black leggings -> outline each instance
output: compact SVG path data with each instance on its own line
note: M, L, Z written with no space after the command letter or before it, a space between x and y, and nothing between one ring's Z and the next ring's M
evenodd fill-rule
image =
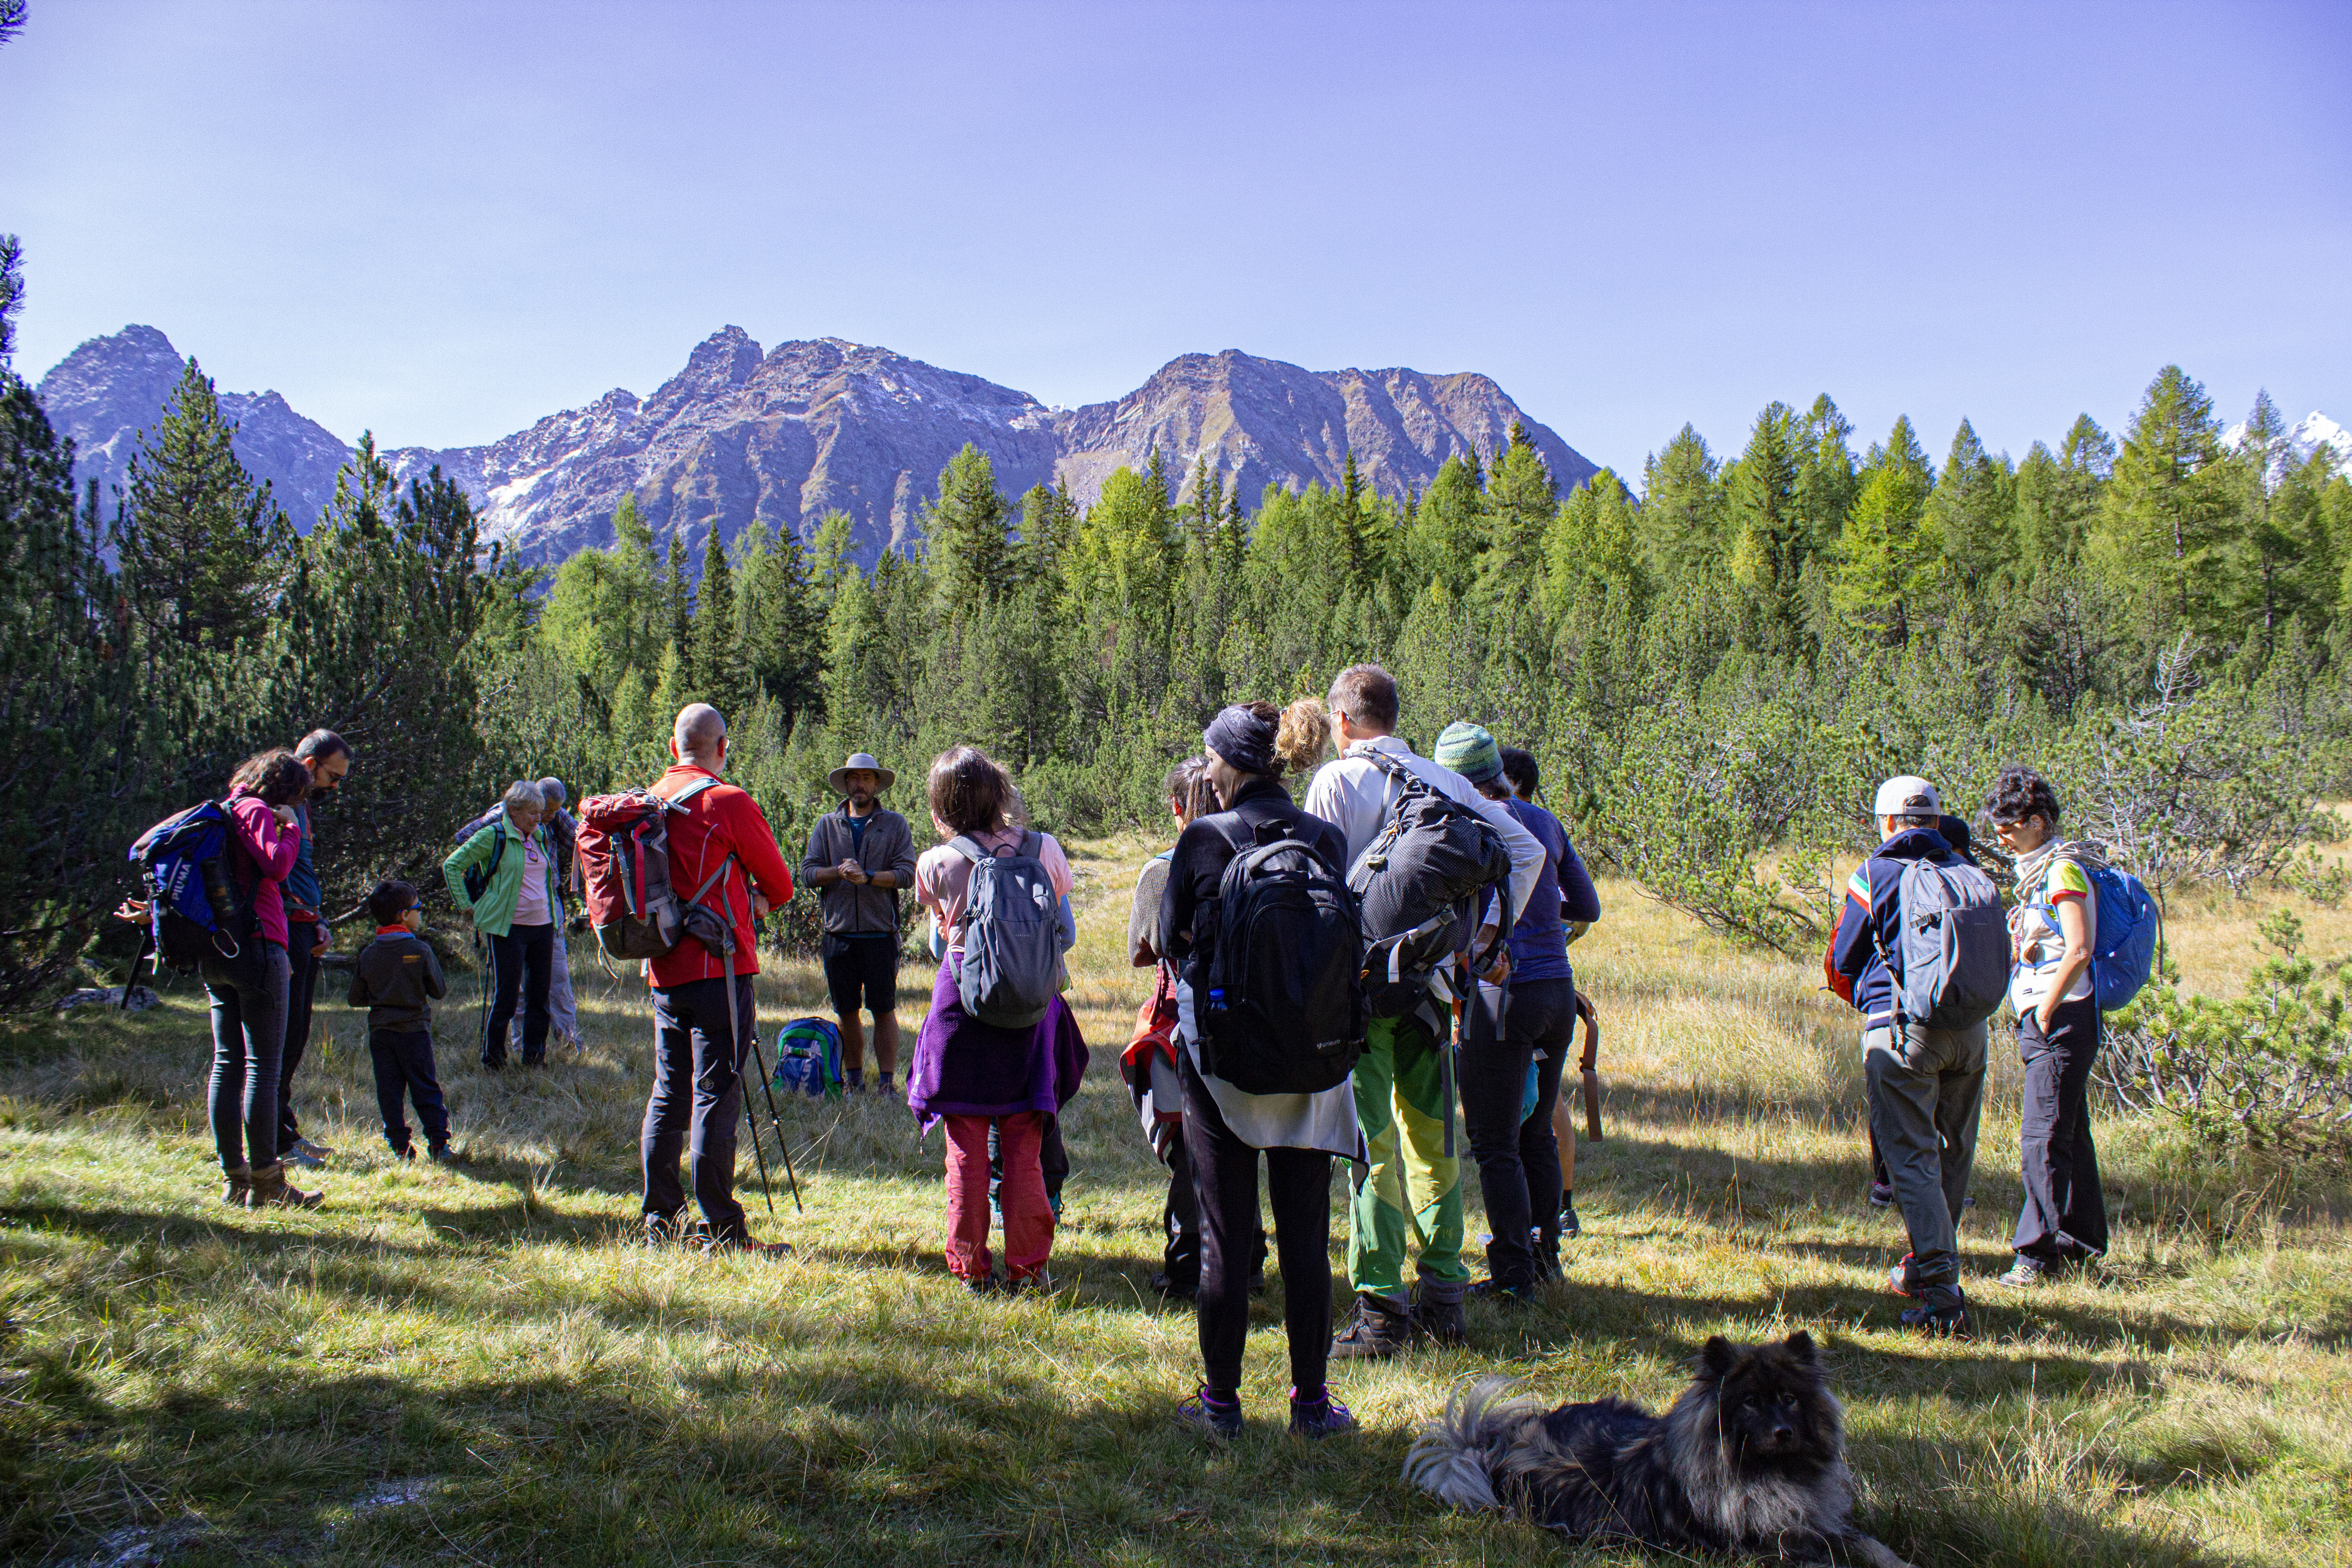
M1324 1386L1331 1329L1329 1153L1286 1147L1258 1150L1232 1133L1186 1049L1180 1048L1186 1150L1193 1174L1202 1235L1197 1313L1206 1387L1223 1393L1238 1388L1248 1327L1251 1269L1262 1248L1257 1163L1264 1154L1282 1277L1292 1382L1301 1391Z
M1573 979L1518 981L1506 992L1481 985L1456 1068L1467 1131L1492 1236L1487 1250L1490 1277L1500 1283L1522 1287L1538 1281L1538 1268L1529 1244L1530 1229L1541 1232L1548 1245L1558 1239L1562 1177L1552 1114L1563 1067L1572 1045L1576 1014ZM1538 1049L1537 1101L1533 1111L1522 1118L1529 1062Z
M480 1059L488 1067L502 1066L506 1059L509 1027L516 1011L519 992L523 1012L522 1060L529 1065L543 1060L550 1026L549 997L551 979L553 923L512 926L507 934L488 936L490 1004L485 1018Z

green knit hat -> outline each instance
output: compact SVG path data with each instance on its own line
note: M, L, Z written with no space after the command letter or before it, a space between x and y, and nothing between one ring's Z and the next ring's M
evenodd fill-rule
M1481 784L1498 777L1503 771L1498 748L1491 733L1481 725L1466 721L1455 721L1440 733L1433 760L1475 784Z

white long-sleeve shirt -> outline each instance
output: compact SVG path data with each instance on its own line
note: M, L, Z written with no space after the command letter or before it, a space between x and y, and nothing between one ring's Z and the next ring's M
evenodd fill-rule
M1448 797L1478 812L1503 838L1511 860L1510 889L1514 915L1529 908L1545 860L1545 850L1503 803L1488 799L1459 773L1416 755L1393 735L1352 742L1340 759L1324 765L1311 781L1303 809L1338 827L1345 837L1350 867L1378 837L1389 819L1386 775L1365 754L1375 750L1396 759L1404 769Z

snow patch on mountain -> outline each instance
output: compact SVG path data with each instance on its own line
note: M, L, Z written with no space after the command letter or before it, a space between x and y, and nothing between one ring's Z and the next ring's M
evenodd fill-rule
M2332 450L2338 471L2352 471L2352 432L2325 414L2315 409L2290 427L2285 435L2284 449L2273 463L2270 479L2275 484L2289 468L2302 467L2323 446ZM2233 448L2244 443L2248 426L2242 421L2224 431L2223 441Z

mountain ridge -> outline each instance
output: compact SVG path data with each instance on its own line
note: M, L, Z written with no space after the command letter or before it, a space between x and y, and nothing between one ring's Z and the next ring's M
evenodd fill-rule
M548 564L613 540L612 511L630 493L658 535L683 529L696 558L710 528L730 542L753 521L807 538L829 510L849 511L860 561L912 545L941 468L968 441L988 454L1006 496L1059 482L1089 504L1117 467L1143 468L1155 447L1187 496L1197 459L1206 458L1234 494L1338 482L1351 452L1364 484L1393 498L1423 489L1445 459L1474 451L1489 460L1523 423L1565 493L1598 469L1549 427L1528 416L1490 377L1473 372L1433 374L1402 367L1317 372L1232 350L1177 356L1127 395L1074 409L1051 409L1028 394L880 348L829 337L762 345L731 324L695 345L680 370L643 398L623 387L479 447L388 449L383 456L404 483L438 468L483 508L485 534L527 563ZM139 427L152 426L184 362L160 330L137 325L81 344L42 378L37 392L60 428L78 441L77 479L120 485ZM351 448L273 392L220 395L224 411L239 422L236 450L307 531Z

